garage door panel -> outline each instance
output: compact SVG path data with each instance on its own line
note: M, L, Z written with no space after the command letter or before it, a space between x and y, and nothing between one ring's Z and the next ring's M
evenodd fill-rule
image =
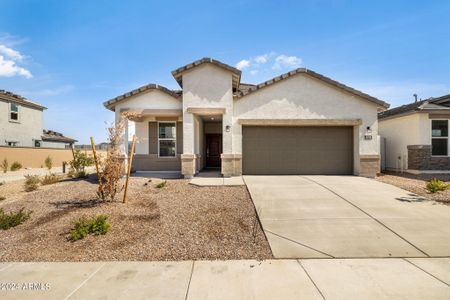
M290 174L328 174L332 175L341 174L353 174L353 127L283 127L243 126L243 174L271 174L275 175Z

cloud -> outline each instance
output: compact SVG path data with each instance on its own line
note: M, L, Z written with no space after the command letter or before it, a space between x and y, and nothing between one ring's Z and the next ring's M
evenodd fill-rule
M257 56L254 59L255 62L259 64L265 64L269 59L269 54L265 54Z
M17 65L16 64L13 60L7 59L2 55L0 55L0 78L1 76L5 77L22 76L29 79L33 77L30 71Z
M12 49L12 48L2 44L0 44L0 76L7 77L22 76L29 79L33 77L30 71L22 67L17 65L17 62L22 62L25 57L19 51Z
M236 64L236 68L240 70L242 70L249 67L250 66L250 62L251 61L247 60L244 59L240 61Z
M297 68L301 65L302 61L301 59L295 56L289 56L282 54L284 55L280 55L275 58L275 62L272 67L273 70L280 70L286 68Z
M257 74L258 74L259 71L257 70L252 70L248 73L251 73L249 74L253 76Z

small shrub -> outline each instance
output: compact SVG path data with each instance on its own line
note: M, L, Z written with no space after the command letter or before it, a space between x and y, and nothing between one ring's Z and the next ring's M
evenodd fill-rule
M2 163L1 166L1 167L3 171L3 173L6 173L8 170L9 164L7 159L5 158Z
M0 196L0 201L2 201L6 200L6 197L2 196Z
M30 192L38 189L38 186L40 182L39 176L37 175L25 175L25 179L26 178L24 186L25 186L25 190L26 192Z
M107 233L110 229L110 225L107 220L109 216L105 215L99 215L89 219L83 216L74 223L74 228L71 230L70 235L72 241L76 241L85 238L88 234L99 235L103 235Z
M12 171L16 171L21 169L22 168L22 164L16 161L14 161L11 166L10 169Z
M51 157L49 156L48 155L44 162L47 169L50 171L53 165L53 162Z
M437 179L438 178L433 178L427 183L426 188L429 192L434 193L438 192L439 191L443 191L449 188L450 186L450 184L447 184L441 180Z
M0 229L5 230L10 229L8 228L14 227L21 224L27 220L30 217L31 211L25 212L23 207L17 212L15 213L11 212L7 214L0 207Z
M50 175L45 175L40 181L42 185L48 185L57 183L62 180L63 176L58 175L54 174L48 174Z
M164 181L156 185L156 188L160 189L165 187L167 183L167 181Z
M89 156L85 153L81 152L79 149L74 151L74 158L73 160L69 162L70 166L70 169L67 176L75 178L85 177L86 173L85 168L94 164L94 159L90 156Z

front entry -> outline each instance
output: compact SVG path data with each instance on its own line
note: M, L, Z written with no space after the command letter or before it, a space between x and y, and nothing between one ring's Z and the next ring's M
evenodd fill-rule
M205 137L206 168L220 168L221 166L222 141L222 134L206 134Z

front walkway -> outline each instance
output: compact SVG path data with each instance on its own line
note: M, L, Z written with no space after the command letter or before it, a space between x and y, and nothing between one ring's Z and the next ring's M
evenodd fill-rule
M450 258L418 259L328 259L255 261L251 260L233 261L132 262L42 263L0 263L0 299L7 299L196 299L324 299L450 299Z
M275 258L366 258L389 257L450 257L450 206L426 200L399 188L370 179L353 176L243 176L250 193Z
M245 185L241 176L223 177L219 170L203 170L196 175L189 183L198 186L240 186Z

